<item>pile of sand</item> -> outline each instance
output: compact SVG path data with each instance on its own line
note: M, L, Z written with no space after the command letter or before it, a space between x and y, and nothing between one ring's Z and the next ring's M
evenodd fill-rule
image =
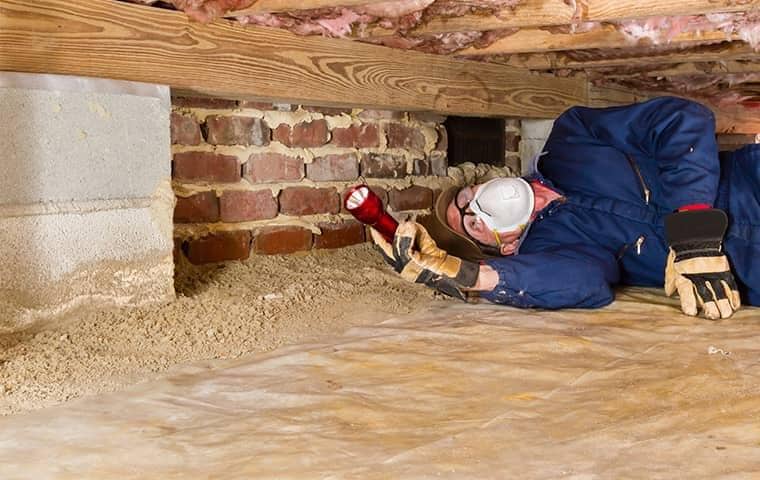
M206 359L234 358L244 354L271 350L281 345L341 332L350 326L375 321L383 315L411 313L427 305L435 297L430 290L404 281L382 262L378 254L366 245L331 251L317 250L303 255L281 256L254 256L246 262L197 267L184 263L177 266L176 282L177 300L168 305L134 309L78 310L54 322L17 332L0 334L0 415L48 406L85 395L120 389L127 385L151 379L174 365Z

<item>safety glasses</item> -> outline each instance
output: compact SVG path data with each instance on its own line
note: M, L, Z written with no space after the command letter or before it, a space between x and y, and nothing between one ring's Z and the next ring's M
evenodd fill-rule
M471 229L467 227L473 222L465 219L477 219L478 215L470 209L470 204L474 197L474 192L472 186L466 186L458 191L454 199L454 204L460 214L460 220L461 228L465 235L471 240L476 243L479 248L487 255L497 256L500 255L500 250L501 240L497 232L493 231L497 246L488 245L476 239L470 232Z

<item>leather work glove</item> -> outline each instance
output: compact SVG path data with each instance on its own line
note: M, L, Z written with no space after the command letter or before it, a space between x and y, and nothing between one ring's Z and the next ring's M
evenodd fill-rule
M392 244L388 243L376 230L370 228L373 241L378 247L386 262L406 280L417 283L421 283L442 293L466 301L466 296L462 289L473 287L477 280L479 273L479 265L474 262L466 261L449 254L439 248L423 226L415 222L405 222L400 224L396 231Z
M669 297L678 290L682 312L688 315L696 316L699 308L703 309L707 319L729 318L740 306L740 295L727 258L722 251L722 241L729 223L726 214L721 210L713 209L673 213L665 218L666 237L671 249L667 261L665 275L665 292Z

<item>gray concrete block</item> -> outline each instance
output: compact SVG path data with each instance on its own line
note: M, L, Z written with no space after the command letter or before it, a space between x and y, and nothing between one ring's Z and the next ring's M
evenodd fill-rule
M3 171L0 182L0 331L16 329L40 318L51 317L83 303L91 307L137 305L173 300L173 219L174 195L171 187L170 108L168 88L135 83L46 75L0 74L0 111L5 127L0 139L0 165Z
M4 174L0 176L0 205L94 199L108 199L150 196L160 181L170 175L171 155L169 137L169 104L159 98L110 93L32 90L20 88L0 87L0 116L3 120L3 133L0 137L0 151L3 155Z
M0 278L0 311L4 314L0 323L0 330L16 328L39 317L59 313L82 303L92 306L105 305L134 305L164 301L173 298L173 269L171 225L165 200L157 199L146 205L92 212L22 216L0 219L0 243L3 253L0 263L3 274Z

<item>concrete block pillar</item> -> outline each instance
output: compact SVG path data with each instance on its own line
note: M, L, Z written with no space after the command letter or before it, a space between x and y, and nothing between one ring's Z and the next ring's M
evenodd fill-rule
M3 120L0 148L0 331L22 327L37 319L54 316L79 305L99 307L112 305L129 306L173 300L172 217L174 198L171 187L170 106L168 87L62 76L0 73L0 116Z

